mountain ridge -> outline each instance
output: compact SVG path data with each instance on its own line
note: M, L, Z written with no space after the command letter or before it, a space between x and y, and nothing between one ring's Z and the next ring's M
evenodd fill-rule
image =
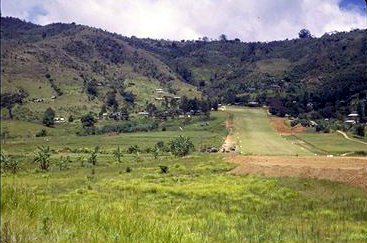
M147 38L127 37L90 27L80 25L59 23L42 26L27 23L18 19L1 17L2 65L2 87L10 90L16 86L26 86L23 82L11 81L18 76L36 85L42 80L44 89L58 87L67 94L80 92L88 101L88 97L85 93L87 83L92 79L103 84L97 97L95 106L86 108L97 111L110 90L126 89L135 92L140 101L137 109L143 109L146 102L155 102L154 89L163 88L170 94L199 97L203 95L224 103L234 103L245 104L249 102L256 102L274 107L277 115L290 114L296 116L304 114L315 117L342 117L356 108L358 103L365 102L367 94L366 53L366 30L356 30L331 34L326 34L319 38L303 38L280 41L244 43L237 39L208 41L204 40L190 41L178 41L156 40ZM33 96L39 91L34 88L25 87ZM137 86L151 86L149 90L140 90ZM43 79L46 74L50 74L52 82ZM124 105L123 97L119 97L119 102ZM34 63L28 68L26 62ZM128 87L132 82L134 87Z

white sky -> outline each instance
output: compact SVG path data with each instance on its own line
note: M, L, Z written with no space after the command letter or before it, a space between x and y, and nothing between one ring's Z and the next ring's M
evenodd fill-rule
M43 25L55 22L74 22L107 30L127 36L161 38L175 40L185 39L190 40L205 36L216 39L221 34L226 34L229 39L239 38L243 41L261 41L280 40L288 38L296 38L303 27L309 29L313 35L320 36L326 32L335 31L349 31L355 28L366 29L366 14L359 9L351 7L347 8L340 8L340 0L102 0L2 0L1 6L2 16L12 16Z

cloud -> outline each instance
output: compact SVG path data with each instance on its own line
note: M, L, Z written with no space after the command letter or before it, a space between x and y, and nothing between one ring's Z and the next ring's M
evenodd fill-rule
M244 41L266 41L297 37L299 30L303 28L309 29L313 35L319 36L329 31L348 31L354 28L366 28L366 15L357 8L347 7L341 7L341 2L346 0L260 0L155 0L127 0L123 1L111 0L85 0L81 1L65 0L2 0L2 7L3 16L14 16L43 25L55 22L74 22L104 29L124 35L131 36L171 39L195 39L205 36L212 38L216 38L224 32L230 39L239 38Z

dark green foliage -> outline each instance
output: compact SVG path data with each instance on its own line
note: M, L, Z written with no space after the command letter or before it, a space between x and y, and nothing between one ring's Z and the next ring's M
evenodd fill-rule
M70 123L74 121L74 119L73 115L70 115L68 118L68 122L70 122Z
M22 89L19 89L18 91L14 93L10 92L2 93L1 96L1 108L9 109L8 110L10 119L13 119L12 108L17 104L22 104L24 100L28 95L28 93Z
M303 29L299 32L298 36L299 34L299 38L303 39L306 38L311 38L311 34L309 30L305 29Z
M106 98L106 103L105 101L106 106L111 108L114 110L112 111L117 111L118 107L118 103L116 99L116 91L111 91L107 93Z
M35 136L38 137L43 137L47 136L47 131L45 129L41 129L41 130L37 132Z
M51 107L47 108L44 114L42 122L45 126L52 127L54 124L55 112Z
M132 168L128 166L127 168L126 166L125 172L127 173L131 173L132 172Z
M96 80L92 80L86 83L86 92L92 99L98 95L97 90L97 82Z
M12 172L10 173L16 174L19 169L19 164L18 160L17 160L11 156L7 156L2 150L0 157L1 169L1 173L6 172Z
M121 151L120 146L118 146L116 150L113 151L114 158L120 163L121 163L121 159L123 156L122 149Z
M168 166L160 165L159 168L160 168L160 172L163 174L167 174L169 170L169 167Z
M132 92L128 91L125 91L121 94L123 98L128 104L128 105L133 106L136 98L136 94L135 96Z
M93 114L90 113L81 117L82 126L85 128L90 128L94 127L94 126L97 121L94 117Z
M94 166L97 164L97 156L99 151L99 147L97 145L92 152L91 150L88 160L88 164L89 163Z
M361 124L360 124L356 126L355 131L354 133L359 136L364 137L365 135L365 126Z
M132 145L127 149L127 153L132 154L138 154L140 151L141 153L141 151L138 145Z
M38 149L38 151L36 151L35 156L34 162L38 163L41 170L46 171L49 169L50 163L51 151L49 147L50 146L39 146Z
M170 150L174 156L175 155L177 157L182 157L187 155L194 150L194 146L190 139L190 138L180 135L179 137L175 139L170 142Z
M158 127L158 122L150 120L146 120L148 121L123 121L119 122L119 123L106 125L100 128L97 128L95 131L96 134L115 133L123 133L142 132L146 132L156 130Z
M60 171L64 170L68 170L70 167L70 165L72 162L71 158L68 156L65 157L61 156L56 162L56 166L58 167Z

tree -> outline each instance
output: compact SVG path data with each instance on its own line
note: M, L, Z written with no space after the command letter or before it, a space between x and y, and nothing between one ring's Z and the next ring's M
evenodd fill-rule
M360 122L364 123L366 119L366 113L365 115L366 106L364 101L360 101L357 106L357 112L360 118Z
M152 103L150 103L146 106L148 107L146 108L149 114L149 116L153 116L157 111L157 110L156 106Z
M97 122L93 115L90 113L86 115L85 114L82 118L81 116L81 121L84 128L87 128L94 127L95 123Z
M93 98L97 96L97 82L94 80L87 82L87 85L86 90L87 94L91 95Z
M45 126L52 127L54 124L55 113L53 109L49 107L50 108L47 108L44 114L42 122Z
M107 93L106 102L105 101L106 106L111 107L112 107L114 111L116 111L118 107L118 103L116 99L116 91L111 91Z
M364 125L361 124L357 126L355 130L355 134L359 136L364 137L365 135L365 129Z
M307 38L311 38L312 37L310 31L306 29L303 29L299 32L298 36L299 34L299 38L303 39Z
M11 119L13 119L12 108L17 104L22 104L24 100L28 95L28 93L22 89L19 89L18 92L13 93L9 92L8 92L1 94L1 108L9 109L8 110L10 120Z
M136 96L130 91L126 91L124 92L123 92L122 96L126 102L130 105L134 105L135 100Z
M220 42L221 41L225 41L223 42L227 41L227 36L225 34L221 34L219 37Z
M181 135L177 138L176 138L170 142L170 151L177 157L182 157L187 155L192 151L194 150L194 146L190 139L190 138Z

